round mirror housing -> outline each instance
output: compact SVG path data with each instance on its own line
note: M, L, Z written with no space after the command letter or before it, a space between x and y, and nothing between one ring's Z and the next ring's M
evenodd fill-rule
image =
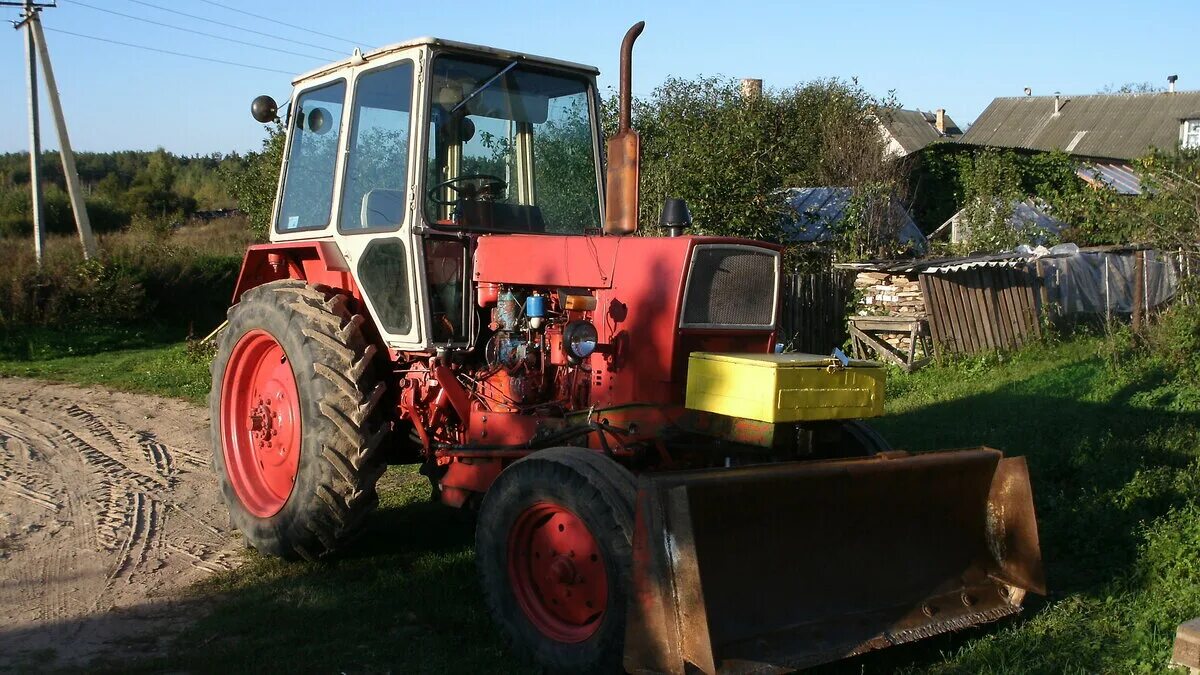
M318 107L310 111L307 116L307 129L312 132L321 135L329 131L333 124L333 118L330 112L326 109Z
M267 95L260 95L253 100L251 106L251 113L253 118L257 121L264 124L270 123L277 120L278 106L274 99Z

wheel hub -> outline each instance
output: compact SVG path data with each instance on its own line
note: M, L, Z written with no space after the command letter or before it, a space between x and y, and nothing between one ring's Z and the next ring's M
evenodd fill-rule
M227 473L234 491L247 510L259 517L268 517L278 513L289 497L298 472L301 434L301 423L297 385L288 359L280 344L266 331L256 330L245 334L232 350L222 383L221 416L222 443Z
M509 537L509 577L518 603L531 623L548 637L561 642L580 642L589 638L600 627L608 599L607 574L601 548L583 520L567 508L548 502L538 502L523 511L515 521Z

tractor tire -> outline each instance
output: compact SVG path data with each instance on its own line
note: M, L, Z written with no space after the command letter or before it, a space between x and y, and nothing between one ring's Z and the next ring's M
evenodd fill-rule
M531 454L505 469L485 495L476 526L477 565L487 607L517 655L551 673L621 673L625 640L626 608L632 592L631 567L636 481L630 472L611 459L582 448L553 448Z
M845 434L859 450L862 456L871 456L879 453L891 451L893 449L890 443L876 430L861 420L850 420L843 423L842 427Z
M361 328L365 318L353 309L353 299L335 290L297 280L280 280L251 289L228 311L228 324L213 363L210 405L214 469L234 527L241 531L249 544L260 552L289 559L318 559L340 548L360 530L365 516L377 506L376 482L385 468L380 446L388 428L375 409L386 389L373 363L377 348L365 341Z
M836 420L826 422L808 423L801 426L812 434L811 441L812 445L810 459L845 459L870 457L893 449L886 439L871 427L861 420Z

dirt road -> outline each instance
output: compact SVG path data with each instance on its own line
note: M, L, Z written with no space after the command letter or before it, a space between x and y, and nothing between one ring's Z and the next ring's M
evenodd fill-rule
M177 591L206 574L233 567L237 562L238 541L230 534L225 507L220 503L208 463L208 416L204 409L179 401L19 379L0 379L0 671L23 666L81 666L97 658L125 660L158 654L172 634L196 609L176 599Z

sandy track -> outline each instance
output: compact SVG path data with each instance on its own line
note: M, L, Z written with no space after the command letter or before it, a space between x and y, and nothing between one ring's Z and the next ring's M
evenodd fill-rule
M158 654L173 632L194 614L195 609L176 599L177 591L200 577L236 566L238 547L229 530L227 513L220 502L208 462L208 418L205 409L180 401L20 379L0 379L0 669L25 666L80 666L96 658L125 660Z

